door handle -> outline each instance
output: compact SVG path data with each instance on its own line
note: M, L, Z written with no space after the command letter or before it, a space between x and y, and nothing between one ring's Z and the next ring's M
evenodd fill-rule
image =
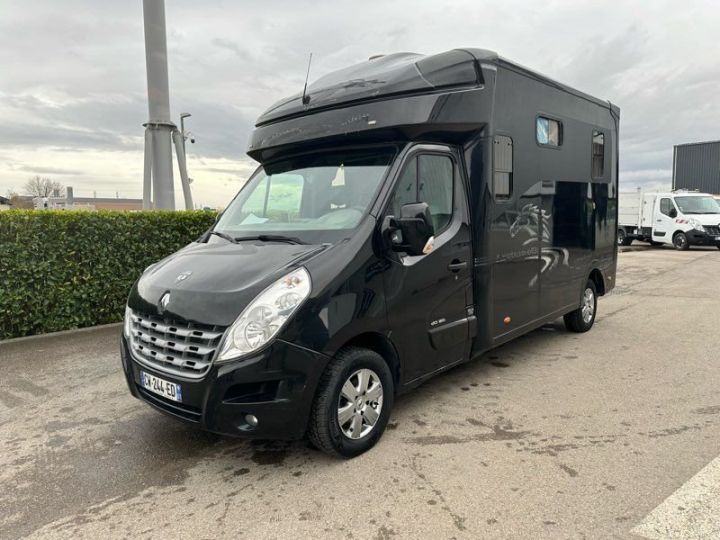
M459 261L458 259L454 259L451 263L449 263L447 267L449 271L454 272L459 272L459 271L467 268L467 262L465 261Z

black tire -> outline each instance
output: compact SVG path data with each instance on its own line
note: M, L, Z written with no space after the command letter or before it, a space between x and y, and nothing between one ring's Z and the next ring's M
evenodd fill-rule
M719 250L720 248L720 244L717 244L716 246Z
M682 232L677 232L673 237L673 245L677 250L684 251L689 249L689 242L687 236Z
M322 376L313 403L308 429L308 438L315 447L330 455L343 458L352 458L372 448L377 442L385 430L394 403L394 384L392 374L387 364L381 356L372 350L350 347L340 351L327 367ZM377 420L368 433L357 439L351 438L343 432L338 416L338 408L341 402L341 391L345 383L357 372L363 369L371 370L378 377L382 391L382 402Z
M628 237L624 229L618 229L617 237L617 241L618 245L624 246L628 246L632 244L633 239Z
M575 310L564 315L564 322L567 329L572 332L580 333L587 332L593 326L597 311L597 293L595 283L589 279L586 283L581 296L581 305ZM592 312L588 321L584 315L585 300L589 290L592 294Z

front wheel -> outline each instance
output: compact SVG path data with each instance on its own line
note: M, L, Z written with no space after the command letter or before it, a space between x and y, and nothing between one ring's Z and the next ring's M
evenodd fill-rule
M673 238L673 244L675 249L683 251L689 249L689 242L687 237L685 233L681 232L677 232Z
M393 404L394 392L393 378L388 365L380 355L368 349L351 347L340 351L330 363L323 374L313 404L307 436L315 447L331 455L344 458L354 457L368 450L377 443L387 424Z
M592 280L588 280L583 291L580 307L564 316L564 320L566 327L569 331L580 333L587 332L593 326L596 314L597 302L597 296L595 284Z

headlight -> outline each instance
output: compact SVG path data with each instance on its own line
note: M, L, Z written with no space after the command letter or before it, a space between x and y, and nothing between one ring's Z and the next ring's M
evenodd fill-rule
M688 223L692 228L702 232L704 232L704 228L702 224L696 219L691 217L688 221Z
M220 362L238 358L261 348L277 335L287 321L308 296L311 290L311 282L309 273L303 268L299 268L281 278L258 295L243 311L227 332L218 360Z
M129 338L131 331L131 317L132 311L126 304L123 325L123 330L125 337Z

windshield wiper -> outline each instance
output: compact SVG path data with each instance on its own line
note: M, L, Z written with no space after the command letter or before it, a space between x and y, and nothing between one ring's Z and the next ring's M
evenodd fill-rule
M207 232L206 238L206 242L210 236L215 235L228 241L232 243L237 243L236 239L235 239L229 235L220 231L214 230L212 230Z
M242 241L259 240L265 242L271 241L278 242L284 242L294 244L308 244L296 237L286 236L282 235L264 234L260 235L241 237L237 237L233 239L236 243Z

